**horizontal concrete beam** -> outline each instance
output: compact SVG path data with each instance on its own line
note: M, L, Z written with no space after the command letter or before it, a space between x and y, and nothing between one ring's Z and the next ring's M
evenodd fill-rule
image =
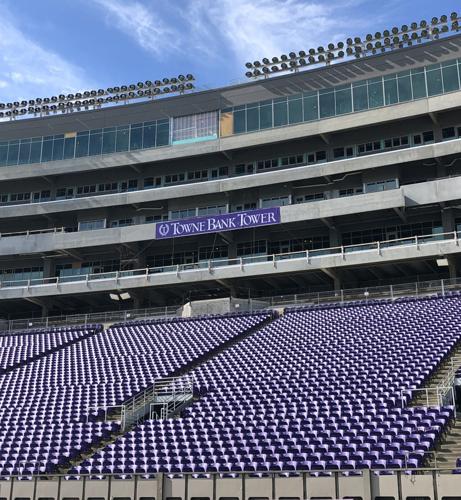
M0 300L92 293L160 286L173 286L179 284L203 282L275 275L302 273L324 269L363 267L395 262L404 262L417 259L425 259L461 253L459 240L452 234L450 239L428 239L421 236L417 242L413 239L408 239L406 245L401 242L400 246L359 245L347 248L328 249L329 254L322 254L318 251L296 253L285 259L275 260L267 260L262 257L252 258L250 263L240 259L233 259L227 266L209 267L204 263L200 266L191 264L186 267L171 267L171 271L151 274L146 271L136 271L136 276L113 276L114 273L106 273L104 279L89 279L80 281L0 288Z
M461 91L447 94L365 111L352 113L312 122L293 125L244 134L208 141L190 144L170 146L90 157L35 164L5 167L0 169L0 181L83 172L147 163L198 156L234 150L319 135L332 133L400 120L404 117L408 118L421 116L461 107Z
M200 197L220 193L233 192L248 188L254 188L317 178L326 176L346 174L371 169L442 157L461 153L461 139L450 141L342 160L316 165L290 168L276 171L218 180L152 189L79 198L31 204L4 206L0 207L0 218L15 218L83 210L95 209L157 201L163 201L172 199Z
M11 236L0 238L0 255L4 256L9 255L43 253L61 250L95 247L106 245L114 245L155 239L155 224L142 224L133 226L67 233L63 232L35 234L31 234L27 236ZM351 198L339 198L309 203L299 204L281 207L281 219L282 223L305 221L372 211L405 207L405 201L403 190L397 189L384 192L366 194ZM461 187L461 176L458 183Z

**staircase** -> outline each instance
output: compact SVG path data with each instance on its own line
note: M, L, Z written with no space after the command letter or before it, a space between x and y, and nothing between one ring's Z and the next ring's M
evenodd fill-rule
M456 469L456 463L458 458L461 458L461 417L458 417L453 421L451 426L435 448L434 453L430 457L427 466L447 469L450 469L445 472L450 473L452 469Z
M265 320L204 354L185 367L175 370L170 378L157 380L152 386L137 394L121 405L108 408L104 408L106 421L116 420L121 422L121 429L113 434L109 440L96 443L89 452L82 453L69 462L67 466L60 469L59 473L66 474L74 466L79 465L85 460L111 443L115 442L119 437L127 432L136 424L146 418L170 418L179 414L184 407L196 399L193 394L193 381L190 375L191 371L256 332L265 327L279 317L279 313L274 311Z
M453 387L455 377L457 369L461 367L461 343L459 341L447 357L431 375L423 386L419 389L413 391L412 395L413 397L408 406L435 406L454 405L451 388Z

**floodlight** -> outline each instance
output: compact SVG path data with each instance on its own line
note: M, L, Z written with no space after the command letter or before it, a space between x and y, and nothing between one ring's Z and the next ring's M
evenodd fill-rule
M458 16L457 12L452 12L450 16L451 21L452 20L457 20L458 18Z
M315 63L315 57L311 55L310 55L308 59L309 63L311 64Z
M249 71L244 74L249 78L253 77L253 73Z
M288 60L288 56L286 54L282 54L281 56L281 60L283 61L287 61Z
M291 67L295 67L297 66L297 62L293 60L292 61L291 60L289 64L290 66ZM264 67L263 70L265 69Z
M425 28L427 27L427 21L423 20L420 22L420 27Z
M307 63L306 59L302 58L300 58L299 61L298 61L301 66L303 66L307 65Z
M181 74L178 76L178 80L180 81L184 81L185 80L185 76ZM149 87L151 84L151 82L148 83L150 84ZM147 86L147 81L146 84Z
M281 68L284 70L287 70L288 68L288 66L285 62L281 64ZM256 75L256 72L255 73Z
M322 53L324 52L324 48L323 46L319 46L317 50L319 52L317 53Z
M120 90L124 92L128 90L128 87L126 85L122 85L120 88Z
M302 58L306 57L306 55L307 55L305 51L301 50L300 52L299 50L299 56Z
M262 69L263 73L268 74L266 73L270 73L270 68L266 66L265 65Z
M270 60L267 58L263 58L262 60L263 64L267 65L270 64Z
M348 38L346 42L348 46L353 45L354 42L353 41L351 38Z
M129 85L129 90L134 90L136 89L136 85L132 84Z
M387 29L383 31L383 37L389 37L390 35L389 29L388 31Z
M159 80L155 80L155 86L156 86L158 87L162 85L162 82Z
M272 66L271 69L272 72L278 72L279 70L278 66Z
M187 80L194 80L194 78L192 74L187 74L186 76Z
M405 33L406 32L407 32L409 28L408 27L407 25L403 25L401 28L401 31Z
M446 15L442 15L440 18L440 22L442 23L446 23L448 19Z
M412 22L410 26L412 30L416 30L418 28L418 24L416 22Z
M297 57L295 52L291 52L290 51L289 56L291 59L295 59ZM264 60L263 61L264 63Z
M434 25L438 24L439 21L437 17L433 17L431 21L432 25Z
M374 38L373 37L371 34L367 34L365 38L365 40L369 42L370 41Z
M278 57L273 57L272 60L273 63L278 63L279 61Z
M380 39L382 35L381 34L380 32L376 32L375 35L375 39Z

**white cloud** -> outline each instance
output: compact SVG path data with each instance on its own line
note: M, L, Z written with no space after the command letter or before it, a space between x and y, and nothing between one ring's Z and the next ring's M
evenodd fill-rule
M369 21L369 17L361 19L352 17L345 19L344 15L349 13L351 7L361 4L364 0L350 0L323 2L304 0L189 0L189 9L185 15L187 19L192 11L191 20L196 42L199 46L209 46L213 38L223 40L222 47L231 51L235 59L241 62L256 58L269 57L294 50L307 49L343 39L347 36L359 34ZM202 43L206 37L208 42Z
M59 55L42 47L36 42L27 37L16 24L4 7L0 3L0 16L3 20L0 24L0 65L2 69L0 84L0 101L18 100L50 96L57 93L68 92L90 88L90 82L88 82L82 69L66 61Z
M134 40L139 46L161 58L176 48L176 42L178 35L174 27L165 22L158 13L154 1L151 10L139 1L121 0L93 0L93 2L105 9L107 16L107 21L114 23L115 27Z

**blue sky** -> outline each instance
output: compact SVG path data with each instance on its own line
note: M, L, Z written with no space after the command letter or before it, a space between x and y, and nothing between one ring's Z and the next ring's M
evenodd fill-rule
M461 3L451 0L430 1L426 0L331 0L327 1L305 0L0 0L0 101L50 96L60 92L68 92L175 76L181 73L194 73L198 88L214 87L244 80L244 62L312 47L387 28L461 10Z

